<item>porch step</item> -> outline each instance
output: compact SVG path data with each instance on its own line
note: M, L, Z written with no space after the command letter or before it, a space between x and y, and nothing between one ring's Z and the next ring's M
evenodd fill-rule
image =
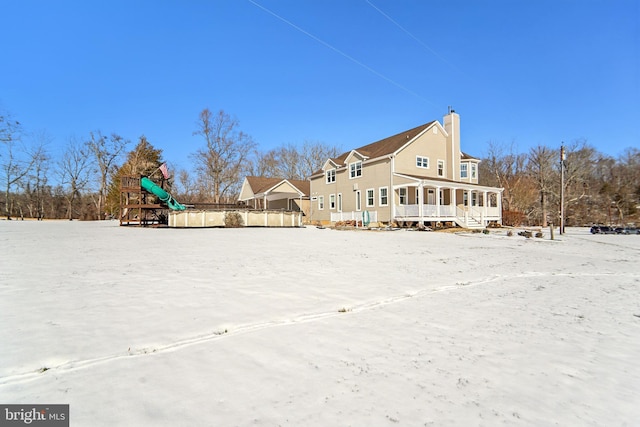
M485 228L483 224L479 221L475 219L470 217L468 218L466 224L464 218L462 218L456 217L454 221L457 225L464 228L475 229L481 229Z

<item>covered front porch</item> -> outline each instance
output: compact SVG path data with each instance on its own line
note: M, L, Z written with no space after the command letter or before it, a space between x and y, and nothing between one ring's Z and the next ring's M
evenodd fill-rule
M501 210L501 188L496 188L428 180L416 180L416 181L393 186L394 194L393 214L394 221L403 222L433 223L442 222L455 222L459 227L472 228L483 228L492 222L502 223Z

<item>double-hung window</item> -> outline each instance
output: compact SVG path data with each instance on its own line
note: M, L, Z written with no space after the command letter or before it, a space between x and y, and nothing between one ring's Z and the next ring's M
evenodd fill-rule
M323 210L324 208L324 196L319 196L318 199L318 208L319 210Z
M331 169L326 171L326 182L327 184L334 183L336 179L336 171L335 169Z
M331 210L335 209L336 205L336 201L335 194L330 194L330 208Z
M437 173L438 177L444 177L444 161L442 160L438 160L437 163Z
M420 156L416 156L416 166L419 168L429 168L429 161L428 157Z
M460 177L463 178L468 178L468 164L466 163L461 163L460 168Z
M354 178L362 176L362 163L363 162L359 161L358 162L352 163L349 165L350 169L350 178Z
M476 179L477 175L477 166L474 162L474 164L471 164L471 179Z
M388 204L388 188L386 187L383 187L379 188L379 205L382 206L387 206Z
M369 207L373 207L374 205L374 189L367 189L366 192L366 206Z
M405 187L397 189L399 190L399 204L402 205L406 205L407 203L407 188Z

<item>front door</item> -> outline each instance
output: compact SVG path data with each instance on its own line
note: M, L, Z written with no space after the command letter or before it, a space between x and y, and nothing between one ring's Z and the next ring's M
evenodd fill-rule
M427 204L431 205L435 205L435 190L433 189L428 189L427 200Z

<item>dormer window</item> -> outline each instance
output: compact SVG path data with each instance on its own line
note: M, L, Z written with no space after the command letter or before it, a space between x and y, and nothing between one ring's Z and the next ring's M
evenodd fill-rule
M460 166L460 177L465 179L468 178L468 163L461 163Z
M359 161L358 162L352 163L349 165L350 175L350 179L362 176L362 163L363 162Z
M419 168L429 168L429 161L428 157L418 156L416 156L416 166Z
M326 182L327 184L334 183L336 180L336 171L335 169L331 169L326 171Z
M477 177L477 165L474 163L472 163L471 166L471 179L474 179L474 181Z

